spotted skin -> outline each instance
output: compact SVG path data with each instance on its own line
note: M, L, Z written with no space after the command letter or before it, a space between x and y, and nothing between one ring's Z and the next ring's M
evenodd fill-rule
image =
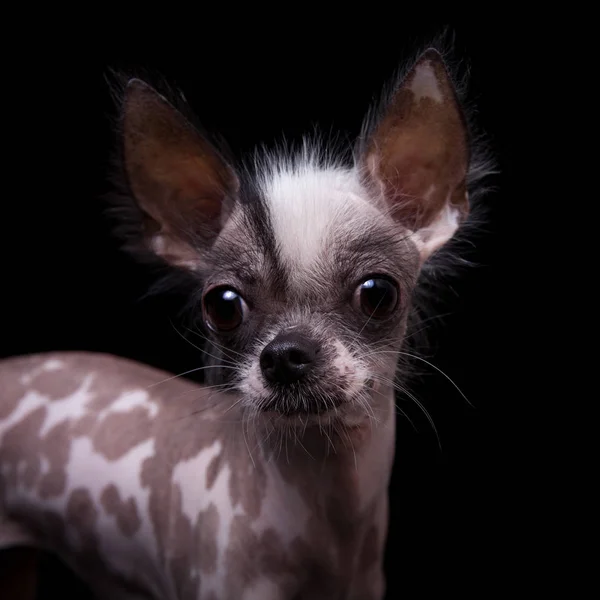
M216 394L181 378L165 380L170 375L125 359L103 354L67 353L13 358L0 363L0 548L22 545L51 549L76 571L101 598L222 599L382 598L382 553L387 518L386 491L393 435L393 418L376 431L353 431L354 448L314 458L322 441L308 435L302 447L292 444L282 453L260 443L262 434L258 426L254 430L241 420L233 395Z

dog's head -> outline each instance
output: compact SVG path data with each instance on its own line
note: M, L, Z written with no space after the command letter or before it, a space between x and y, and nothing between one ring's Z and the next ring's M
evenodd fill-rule
M209 353L220 367L218 372L241 392L243 404L252 410L321 422L325 417L373 414L379 402L389 401L389 390L405 330L411 297L422 263L452 236L468 212L467 178L470 157L467 131L454 88L440 55L431 49L422 55L391 95L386 108L360 139L352 166L321 160L308 150L293 156L266 156L256 161L254 171L235 168L172 104L141 80L130 80L125 90L122 113L123 159L130 190L139 210L138 241L145 249L197 277L201 300L199 308L211 344Z

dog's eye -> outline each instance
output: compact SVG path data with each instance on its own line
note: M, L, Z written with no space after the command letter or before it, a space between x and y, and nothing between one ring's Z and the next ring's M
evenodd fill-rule
M357 289L354 296L354 302L357 308L370 318L379 319L387 317L393 312L397 305L398 301L398 291L396 285L388 279L373 277L363 282Z
M205 319L209 327L215 331L220 332L228 332L234 330L243 322L247 307L244 301L240 295L229 287L217 287L209 291L203 298L203 304Z

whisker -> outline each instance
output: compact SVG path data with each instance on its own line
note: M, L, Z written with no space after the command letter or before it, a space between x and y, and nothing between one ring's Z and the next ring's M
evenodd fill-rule
M395 389L405 394L417 405L429 422L435 434L440 450L442 450L441 442L438 431L430 414L422 403L412 393L399 383L387 378L382 377L377 375L373 375L373 378L391 386Z
M189 370L166 378L162 380L149 385L144 389L150 389L154 387L162 384L172 380L195 372L213 368L216 369L226 369L235 370L235 368L227 365L205 365L205 366L194 368Z
M231 366L236 367L236 363L231 360L226 360L221 357L218 357L212 354L201 348L192 342L187 338L178 330L170 319L169 321L175 332L185 341L193 347L199 351L216 360L220 362L223 362Z
M249 422L250 418L246 419L246 423L247 427L245 429L244 425L244 421L242 421L242 431L244 442L246 446L249 456L254 468L256 468L256 464L253 456L249 446L246 434L246 430L247 428L249 434Z
M394 414L400 415L405 418L410 424L412 428L415 432L418 432L418 429L414 423L414 422L408 415L399 405L396 401L393 405L395 410L394 409ZM381 392L376 392L379 393Z
M196 409L189 413L174 417L174 421L191 418L195 416L210 410L219 410L220 401L215 403L209 403ZM214 390L217 391L228 391L224 385L220 390ZM210 395L208 399L210 401Z
M421 325L431 321L444 318L453 314L454 313L448 312L442 314L438 314L425 318L421 319L420 318L416 324ZM404 337L404 340L409 340L417 334L431 327L431 325L427 326L428 327L423 327L416 331L411 331L408 335Z
M212 339L198 331L196 331L187 327L183 327L188 331L193 334L198 336L205 341L213 345L221 350L225 353L230 354L234 354L240 357L245 360L246 356L243 354L226 347L218 343Z
M400 351L399 354L405 355L410 357L421 361L433 368L448 380L460 394L467 403L473 408L475 408L474 406L468 399L457 384L453 381L451 377L448 375L441 369L432 363L423 358L418 356L411 353L404 352Z
M223 415L227 413L231 410L236 406L242 402L243 398L244 397L241 397L228 408L223 412Z
M468 399L457 384L441 369L429 361L417 355L403 351L387 350L377 350L365 354L363 358L368 358L382 354L396 353L402 355L421 361L434 369L448 380L459 393L466 402L473 408L475 408L473 404Z

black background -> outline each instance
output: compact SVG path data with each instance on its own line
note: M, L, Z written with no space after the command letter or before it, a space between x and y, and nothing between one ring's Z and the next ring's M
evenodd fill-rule
M351 141L358 132L364 113L406 55L441 28L383 16L328 28L309 23L291 32L289 18L284 29L266 23L235 35L204 24L196 35L169 42L164 35L137 29L120 36L107 31L100 45L57 29L31 56L15 59L14 90L7 118L19 126L8 178L14 182L3 223L4 261L1 355L6 356L50 350L97 350L130 357L177 373L196 366L201 356L176 333L179 296L140 300L155 275L120 252L103 214L108 160L113 141L110 117L115 115L105 78L108 68L147 68L181 88L205 128L223 135L238 155L279 138L298 139L317 124L321 130L339 132ZM532 514L524 491L530 483L529 454L522 438L521 416L527 409L527 397L510 357L517 327L510 289L519 283L516 205L523 211L520 189L526 160L521 147L523 92L528 67L522 63L523 39L517 29L451 23L456 36L456 53L471 63L471 94L479 109L478 122L489 136L502 173L495 181L498 191L489 196L488 233L477 241L473 256L481 265L454 279L444 296L443 325L434 327L435 345L428 357L454 380L475 407L470 407L447 379L428 368L412 387L436 423L442 449L428 421L413 405L402 404L416 426L399 419L396 461L391 488L391 521L387 560L389 597L422 597L473 594L482 597L512 588L525 572L531 572Z

